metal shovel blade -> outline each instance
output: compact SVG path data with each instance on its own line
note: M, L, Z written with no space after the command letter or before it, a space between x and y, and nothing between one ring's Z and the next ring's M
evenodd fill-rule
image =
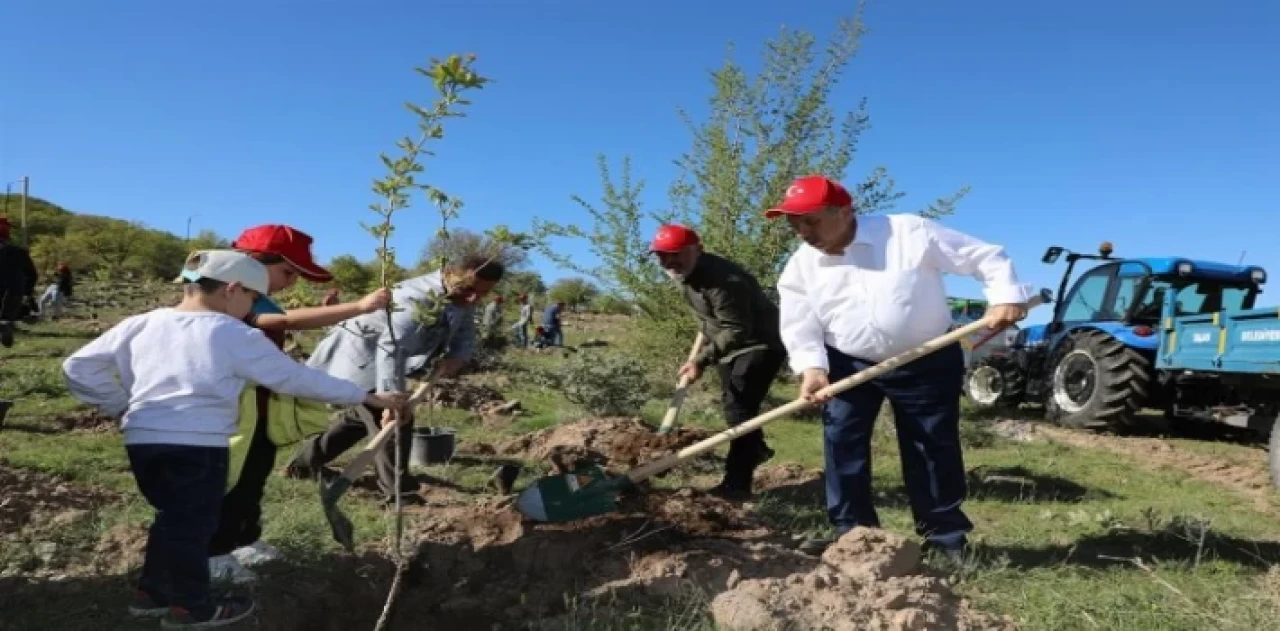
M335 540L349 552L354 552L354 525L339 507L337 501L352 483L346 477L338 477L331 485L327 486L321 480L320 485L321 504Z
M546 476L536 480L516 498L515 508L526 517L535 521L555 523L571 521L609 513L616 510L616 493L630 484L630 480L624 476L613 478L608 477L602 469L593 465L582 465L568 473Z

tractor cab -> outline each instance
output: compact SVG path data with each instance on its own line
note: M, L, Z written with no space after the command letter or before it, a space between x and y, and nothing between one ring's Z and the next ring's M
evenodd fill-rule
M1241 266L1173 257L1155 257L1124 259L1113 258L1111 244L1103 243L1097 255L1070 252L1056 246L1049 248L1042 260L1047 263L1056 262L1065 252L1069 262L1060 285L1053 318L1046 332L1049 336L1078 327L1112 323L1104 328L1113 335L1122 335L1131 346L1154 351L1157 341L1151 328L1164 318L1252 308L1266 279L1265 269L1254 266ZM1079 276L1068 292L1067 287L1075 263L1083 259L1104 261Z

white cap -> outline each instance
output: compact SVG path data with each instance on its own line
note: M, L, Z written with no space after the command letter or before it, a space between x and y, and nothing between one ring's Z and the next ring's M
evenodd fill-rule
M238 282L246 288L264 295L268 294L269 276L265 266L246 254L232 250L203 250L194 252L189 256L182 272L175 282L190 281L197 281L203 278L229 283Z

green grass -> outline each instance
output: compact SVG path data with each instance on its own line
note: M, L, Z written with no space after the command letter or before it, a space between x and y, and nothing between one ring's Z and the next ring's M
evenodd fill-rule
M983 419L968 419L962 429L971 484L966 510L975 524L973 553L956 588L983 610L1010 615L1025 629L1259 629L1273 626L1280 612L1280 574L1268 579L1268 570L1280 561L1280 521L1218 486L1102 450L1080 449L1046 441L1016 442L995 435ZM134 624L119 615L129 579L117 573L75 573L102 555L94 550L112 528L146 526L151 512L134 488L117 432L64 431L53 419L79 408L67 395L56 370L63 355L92 337L81 321L38 325L12 349L0 349L0 396L18 400L0 436L0 463L12 468L48 473L122 498L99 506L85 519L65 527L32 526L0 537L0 628L154 628L154 624ZM315 484L273 476L267 485L265 538L287 551L288 565L266 572L279 597L292 602L301 586L334 573L366 570L341 562L319 505ZM584 410L529 382L527 370L554 367L559 355L510 351L506 360L516 368L485 377L509 398L519 399L527 413L508 425L488 424L457 410L434 410L418 423L456 427L461 444L492 443L584 416ZM590 629L711 628L704 611L707 595L691 594L660 609L638 610L593 603L571 603L565 620ZM883 416L874 437L874 488L884 527L914 538L890 417ZM762 497L755 510L781 531L801 533L826 529L821 482ZM813 470L822 467L821 424L813 419L783 419L765 428L777 464L796 463ZM391 521L369 492L356 489L343 504L356 525L358 542L374 550L391 535ZM640 344L617 317L567 321L569 345L590 337L610 342L607 352L624 352ZM1263 465L1258 448L1236 442L1170 439L1174 447L1244 465ZM687 400L682 423L721 429L715 376L708 375ZM477 492L482 488L492 467L456 463L424 469L423 473ZM663 486L714 484L715 475L684 473L656 481ZM57 568L32 568L37 551L53 542L58 550ZM668 401L654 396L640 413L657 422ZM771 394L779 403L794 394L794 385L778 382ZM680 357L672 357L669 374L654 379L672 383ZM74 575L55 584L44 581L60 572ZM526 483L537 472L527 466L518 485Z

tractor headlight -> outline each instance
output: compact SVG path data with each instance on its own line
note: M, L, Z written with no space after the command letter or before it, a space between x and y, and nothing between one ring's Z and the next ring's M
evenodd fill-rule
M1178 274L1183 275L1189 275L1193 272L1193 267L1191 263L1187 262L1178 263L1176 269Z
M1256 284L1261 284L1265 283L1266 279L1266 274L1264 270L1259 268L1254 268L1256 269L1251 270L1251 280Z

